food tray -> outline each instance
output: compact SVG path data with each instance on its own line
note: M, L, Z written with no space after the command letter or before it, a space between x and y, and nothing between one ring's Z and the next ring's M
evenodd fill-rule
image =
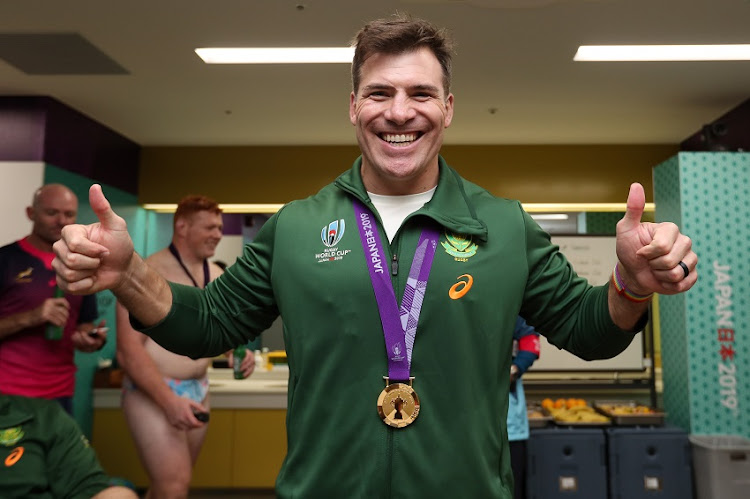
M604 422L605 421L599 422L573 422L555 421L555 425L563 427L572 427L595 428L609 426L613 425L610 421Z
M543 428L548 426L553 420L553 419L547 412L543 410L541 406L531 405L527 407L528 422L530 428Z
M529 424L529 428L544 428L548 426L553 421L553 417L545 416L543 417L529 417L528 420Z
M627 426L642 425L649 425L658 426L664 424L665 413L658 410L633 401L624 401L595 401L592 406L599 412L610 418L615 425ZM627 411L634 411L631 413L625 413L615 412L619 407ZM652 412L635 412L640 410L648 411Z
M584 422L582 421L565 421L553 419L554 423L558 426L571 427L594 427L611 426L612 424L611 420L603 421Z
M551 412L545 408L542 409L544 413L550 416L551 420L558 426L573 427L595 427L610 426L612 423L610 419L608 419L605 421L579 421L563 420L555 418Z

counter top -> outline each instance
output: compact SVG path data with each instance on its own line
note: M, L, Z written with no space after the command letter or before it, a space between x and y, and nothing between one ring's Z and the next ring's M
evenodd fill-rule
M242 380L234 380L231 368L208 368L211 408L222 409L287 409L288 365L274 365L272 370L258 369L249 378ZM524 377L526 389L533 398L533 393L556 394L560 391L567 393L575 391L577 386L584 384L587 390L597 389L609 398L614 394L632 398L636 395L648 394L648 386L644 383L649 379L642 372L628 373L601 373L589 372L549 373L529 371ZM93 402L94 408L120 408L120 388L95 388ZM661 373L657 371L657 392L661 391Z
M209 383L210 403L212 408L243 409L286 409L287 401L288 368L284 365L277 365L271 370L259 370L255 372L248 378L241 380L234 380L232 369L220 369L208 368ZM121 388L94 388L93 404L95 408L120 408Z

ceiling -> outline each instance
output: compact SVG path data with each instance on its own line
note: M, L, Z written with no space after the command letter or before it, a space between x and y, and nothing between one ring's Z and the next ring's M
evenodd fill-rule
M193 145L343 145L356 143L348 117L349 65L205 65L192 49L210 46L345 46L363 22L399 11L425 18L450 29L457 42L454 72L455 117L444 141L448 144L676 144L750 97L750 62L680 62L582 63L571 60L580 44L617 44L750 43L750 0L382 0L371 2L348 0L131 0L119 2L92 0L3 0L0 4L0 35L21 34L77 33L127 71L123 74L27 74L0 57L0 95L43 95L53 97L144 146Z

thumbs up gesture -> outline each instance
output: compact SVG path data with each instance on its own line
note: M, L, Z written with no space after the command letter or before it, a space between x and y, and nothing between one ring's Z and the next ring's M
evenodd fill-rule
M694 285L697 279L696 266L699 258L692 250L692 242L688 236L681 234L679 228L672 222L654 223L642 223L641 219L645 205L645 194L642 185L634 182L630 187L625 216L617 223L616 236L616 250L619 263L619 271L629 291L641 295L648 295L654 292L669 295L686 291Z
M106 289L115 289L123 282L135 255L133 243L127 231L126 222L114 212L104 195L100 185L94 183L89 190L89 203L100 222L87 225L74 224L63 227L61 239L52 246L56 256L52 264L58 276L58 284L67 292L75 294L89 294Z

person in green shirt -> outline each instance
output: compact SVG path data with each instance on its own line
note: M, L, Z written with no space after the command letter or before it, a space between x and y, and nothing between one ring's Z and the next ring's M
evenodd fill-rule
M612 357L626 348L645 321L651 293L682 293L695 285L697 258L687 237L672 223L640 223L646 197L640 184L631 185L626 215L617 227L616 264L611 283L594 287L581 277L517 201L499 198L461 177L439 154L445 132L454 118L454 95L450 92L452 48L446 33L428 22L399 16L370 22L356 34L349 113L362 154L348 171L310 198L289 203L266 222L240 259L203 290L167 283L135 253L124 220L113 212L99 185L90 189L90 203L99 223L67 227L55 248L58 283L71 293L90 293L109 288L129 311L132 324L166 348L196 358L218 354L259 335L281 314L289 369L287 428L287 455L276 481L276 496L368 498L411 497L471 497L511 499L513 484L506 428L513 329L518 314L547 336L549 342L587 359Z
M129 488L109 485L109 478L102 469L93 450L75 422L56 401L5 394L0 393L0 498L39 499L45 498L54 499L136 499L137 495Z

